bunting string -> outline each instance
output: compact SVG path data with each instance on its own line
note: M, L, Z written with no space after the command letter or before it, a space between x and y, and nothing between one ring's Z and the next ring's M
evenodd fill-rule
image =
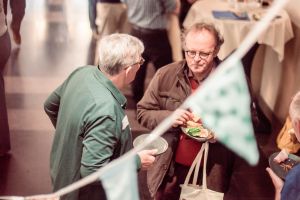
M50 194L38 195L24 197L8 196L4 196L0 197L0 199L23 200L36 200L59 199L59 197L65 195L89 184L97 180L104 174L111 169L121 164L125 160L130 159L134 155L156 139L168 130L172 125L175 120L182 113L179 111L173 113L159 124L151 133L145 140L145 142L139 145L117 159L114 160L94 173L87 176L78 181L55 192ZM267 29L270 24L280 10L287 4L288 0L275 0L272 5L262 19L256 23L254 27L248 34L239 47L230 57L220 64L220 66L215 70L214 74L218 74L216 73L224 68L229 68L235 66L239 61L248 51L254 44L257 40L260 34ZM195 98L198 92L198 89L184 102L180 108L185 109L189 108L190 104L189 102ZM213 76L208 78L207 82L214 77ZM205 87L205 82L204 84L201 88Z

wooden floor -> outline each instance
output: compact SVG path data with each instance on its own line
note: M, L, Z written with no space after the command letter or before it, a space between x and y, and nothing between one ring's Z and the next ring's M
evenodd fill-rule
M21 196L46 193L51 192L51 185L49 175L49 156L54 130L43 109L43 103L50 92L56 88L66 77L71 71L80 66L92 63L94 56L95 41L92 40L92 34L89 27L87 1L79 0L66 1L62 0L27 0L26 14L22 26L22 44L19 48L13 44L12 54L6 67L5 74L6 93L8 110L12 149L9 155L0 158L0 195L8 195ZM265 134L257 133L257 137L261 153L261 157L259 165L255 167L251 167L241 160L237 161L229 192L224 199L241 200L273 200L273 188L265 169L267 165L267 157L271 152L276 151L273 133ZM127 111L130 121L134 136L148 131L136 122L133 102L129 88L124 91L129 101L129 107ZM145 173L140 173L140 187L141 199L149 199L148 192L145 186Z

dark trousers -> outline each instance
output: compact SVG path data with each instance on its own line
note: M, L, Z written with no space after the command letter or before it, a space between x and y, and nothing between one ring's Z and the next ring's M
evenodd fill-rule
M3 2L4 4L4 10L6 15L7 13L7 7L8 1L9 1L10 6L12 14L11 29L16 33L20 33L20 31L21 23L25 14L26 1L24 0L4 0Z
M95 20L96 22L96 11L97 13L96 8L97 0L89 0L89 6L88 4L89 12L89 16L90 28L93 30L97 31L97 26Z
M7 31L4 35L0 36L0 44L1 48L0 55L0 155L5 153L9 151L10 149L10 139L8 121L7 110L6 106L5 93L4 80L3 73L5 65L6 64L10 54L11 50L11 45L9 35Z
M187 2L187 0L180 0L181 4L180 9L179 19L180 27L183 28L183 23L188 12L192 5L191 3Z
M107 199L105 191L101 183L97 181L97 182L92 183L79 189L79 200L105 200Z
M145 47L145 51L142 55L146 62L142 65L137 73L136 77L132 84L133 99L134 99L136 103L143 97L144 91L144 83L146 75L147 67L148 63L151 62L155 65L156 70L163 66L168 64L172 62L172 52L168 37L166 30L152 30L140 28L133 26L131 33L134 36L140 39L143 43Z

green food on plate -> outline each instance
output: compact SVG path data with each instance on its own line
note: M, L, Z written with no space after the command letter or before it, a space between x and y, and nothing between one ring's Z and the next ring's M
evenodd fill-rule
M192 127L194 128L188 128L188 129L187 133L192 136L195 137L199 136L200 130L201 132L200 128L196 127Z

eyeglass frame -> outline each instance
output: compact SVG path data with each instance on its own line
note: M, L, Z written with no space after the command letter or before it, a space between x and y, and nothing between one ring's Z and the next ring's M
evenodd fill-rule
M215 49L210 52L197 51L189 50L185 50L185 52L189 57L194 59L197 55L199 55L197 56L203 60L207 60L209 56L213 54L215 51ZM194 55L190 55L190 53L194 53ZM204 54L206 55L203 55Z
M140 61L137 62L133 64L129 65L128 66L123 69L126 70L130 67L137 65L143 65L145 61L145 60L142 56L140 60Z
M142 57L141 57L140 61L136 62L137 63L132 64L132 66L135 65L140 64L138 65L143 65L145 61L146 60Z

